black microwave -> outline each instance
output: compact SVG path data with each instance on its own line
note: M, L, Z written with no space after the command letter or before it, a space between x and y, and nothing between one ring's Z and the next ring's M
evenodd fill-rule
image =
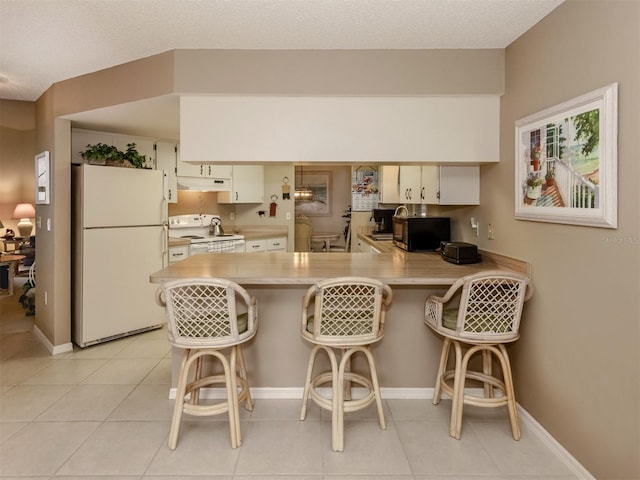
M442 217L418 216L412 217L394 216L392 220L393 230L392 232L394 245L407 251L434 251L440 248L441 241L450 241L450 217Z

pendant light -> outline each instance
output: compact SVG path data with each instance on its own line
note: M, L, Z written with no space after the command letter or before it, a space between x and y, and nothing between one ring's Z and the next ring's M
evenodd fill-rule
M297 184L294 192L294 196L295 200L300 200L309 201L313 200L313 191L308 185L306 186L303 185L297 186ZM303 168L301 165L300 170L300 182L302 185L303 175Z

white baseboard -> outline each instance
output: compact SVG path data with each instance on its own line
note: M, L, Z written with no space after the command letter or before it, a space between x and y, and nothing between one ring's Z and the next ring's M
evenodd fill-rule
M570 469L579 480L597 480L584 467L523 408L518 404L518 413L520 418L545 445L554 452L559 459ZM403 399L432 400L434 388L381 388L382 399ZM263 387L261 388L251 388L251 394L254 399L302 399L303 387L281 388L273 388ZM227 397L223 388L211 388L201 390L201 398L222 399ZM362 388L353 388L352 393L353 398L360 398L365 394L366 390ZM483 392L482 388L465 389L469 394L481 396ZM169 399L176 399L176 388L171 388L169 392ZM330 388L321 389L323 395L330 395Z
M71 342L61 345L54 346L49 340L35 324L33 330L34 334L38 340L42 343L51 355L56 355L68 352L73 350L73 346Z
M519 419L529 427L533 432L547 447L553 451L560 460L562 460L578 479L583 480L596 480L596 478L581 465L560 443L545 430L543 426L536 421L522 406L517 404Z

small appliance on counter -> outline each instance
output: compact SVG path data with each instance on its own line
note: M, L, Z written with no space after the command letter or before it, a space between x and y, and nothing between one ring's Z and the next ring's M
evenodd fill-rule
M406 216L395 215L392 219L392 236L394 245L402 249L410 252L419 251L435 251L441 246L441 242L450 241L450 217Z
M371 237L375 240L392 240L392 234L393 230L392 221L395 210L391 209L384 209L374 208L372 211L372 218L375 223L374 229L371 233Z
M451 263L458 264L469 264L481 262L481 257L478 253L477 246L474 244L462 242L441 242L440 252L443 259Z

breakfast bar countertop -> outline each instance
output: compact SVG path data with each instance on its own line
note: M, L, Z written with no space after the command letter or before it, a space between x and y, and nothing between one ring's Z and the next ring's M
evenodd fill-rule
M395 249L388 253L350 253L336 252L329 255L316 252L289 252L262 254L249 253L241 254L236 253L196 254L150 275L150 282L157 283L184 278L211 277L225 278L244 285L309 285L328 277L355 276L376 278L390 285L450 285L462 276L486 270L499 269L513 270L528 274L528 263L482 251L483 262L467 265L457 265L446 262L437 252L421 253L410 253Z

